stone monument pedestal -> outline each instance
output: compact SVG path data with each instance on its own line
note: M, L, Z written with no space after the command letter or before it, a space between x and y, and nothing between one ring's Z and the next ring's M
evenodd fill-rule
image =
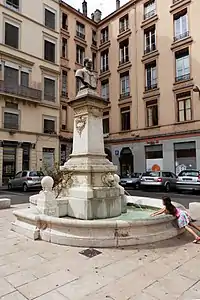
M107 107L108 103L95 92L90 89L85 88L79 92L76 98L68 103L74 109L74 122L73 145L73 150L69 160L65 164L63 168L65 170L72 173L71 184L66 191L66 197L68 201L68 216L85 220L109 218L119 216L122 212L121 198L119 185L115 180L114 175L117 171L117 167L107 159L104 149L103 128L102 122L103 110Z

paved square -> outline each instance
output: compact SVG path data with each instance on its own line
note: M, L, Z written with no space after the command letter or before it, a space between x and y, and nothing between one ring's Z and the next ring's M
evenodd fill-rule
M178 238L155 244L137 247L122 249L96 249L103 253L90 258L79 253L87 249L62 246L46 243L42 241L32 241L11 231L11 223L14 218L12 214L13 208L5 210L0 210L0 300L25 300L29 299L48 300L165 300L163 299L172 300L176 299L183 300L193 300L200 299L200 245L191 243L192 238L185 234ZM27 204L14 207L16 208L27 207Z

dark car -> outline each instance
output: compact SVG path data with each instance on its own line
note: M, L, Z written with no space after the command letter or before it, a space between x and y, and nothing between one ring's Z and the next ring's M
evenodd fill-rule
M132 175L122 178L121 177L120 184L121 186L126 187L131 187L137 189L140 187L140 179L142 174L140 173L133 173Z

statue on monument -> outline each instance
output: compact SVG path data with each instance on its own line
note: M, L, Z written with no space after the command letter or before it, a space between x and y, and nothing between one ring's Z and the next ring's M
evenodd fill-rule
M80 90L82 90L88 88L94 90L98 89L97 88L97 78L92 69L92 64L93 66L92 59L88 58L85 58L84 61L84 66L82 69L78 69L76 72L75 77L81 80L81 85Z

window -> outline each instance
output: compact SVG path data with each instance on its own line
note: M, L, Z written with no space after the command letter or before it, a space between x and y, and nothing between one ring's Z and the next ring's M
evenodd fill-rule
M102 44L108 41L109 40L108 31L108 27L105 27L105 28L101 30L101 36L100 43Z
M21 85L25 87L29 87L29 73L27 72L21 71Z
M130 87L129 72L125 72L127 73L120 74L120 98L122 98L130 96Z
M56 81L53 79L48 78L44 78L44 100L48 101L55 102L55 98L56 86Z
M11 129L18 130L19 128L19 113L12 111L14 112L8 111L10 112L6 111L4 113L4 128L7 129Z
M148 19L152 17L156 14L156 5L155 0L151 0L144 4L144 20Z
M153 101L148 101L146 104L146 113L147 127L156 126L158 125L158 107L157 100L151 100Z
M125 40L121 42L120 42L119 46L120 54L120 61L119 63L120 65L125 63L129 61L129 40L127 39Z
M6 0L6 6L17 11L19 10L19 0Z
M120 109L121 115L121 131L131 130L130 129L130 107L128 106L129 107L124 107Z
M83 65L84 58L85 56L85 49L82 47L78 45L76 47L76 63Z
M101 56L100 67L100 71L101 73L105 72L109 70L108 59L108 50L104 50L106 51L101 52Z
M66 130L67 128L67 107L66 106L62 106L61 115L61 128L62 130Z
M67 39L63 38L62 39L62 56L63 58L67 58L68 55L66 54L68 54Z
M55 133L55 120L48 119L44 119L44 123L43 132L46 133L50 134Z
M67 71L64 71L63 69L62 74L62 89L61 94L63 97L67 97L68 96L67 89Z
M145 65L146 81L146 85L145 89L146 91L151 90L157 88L157 74L156 65L156 61L154 61Z
M13 102L6 101L5 106L7 108L18 110L18 104Z
M128 15L125 16L121 18L120 17L119 24L119 33L121 33L127 30L128 28L129 23L128 25L129 22Z
M109 80L107 79L101 82L101 97L108 101L109 99Z
M68 16L64 13L62 13L62 29L68 30Z
M44 41L44 59L51 62L55 63L55 43L45 40Z
M186 93L179 94L176 96L177 102L177 106L178 106L177 110L178 114L178 122L181 122L188 121L192 120L191 100L191 96L190 92L184 92Z
M176 77L175 81L177 82L187 80L191 79L190 78L190 66L189 49L187 48L176 52L175 54L176 66Z
M109 111L105 111L107 112L103 112L103 134L108 134L110 130L109 129Z
M19 49L19 27L16 26L9 23L5 22L5 44L14 48Z
M92 30L92 45L97 46L97 35L96 31Z
M80 38L85 40L85 25L79 22L76 22L76 36Z
M4 66L4 81L7 85L8 86L12 87L14 92L14 87L18 86L19 85L27 87L29 87L29 73L24 71L21 71L21 72L17 69L12 68L7 66Z
M55 13L45 8L45 26L51 29L55 30Z
M4 66L4 81L6 84L14 86L19 85L19 71L20 70L16 69L6 66Z
M144 43L145 41L144 54L146 54L152 52L152 51L156 50L156 36L155 25L149 28L144 31Z
M93 52L92 55L93 69L94 70L96 70L96 57L97 57L96 53Z
M188 18L187 9L184 10L174 15L174 41L177 41L184 38L189 36L188 23Z

